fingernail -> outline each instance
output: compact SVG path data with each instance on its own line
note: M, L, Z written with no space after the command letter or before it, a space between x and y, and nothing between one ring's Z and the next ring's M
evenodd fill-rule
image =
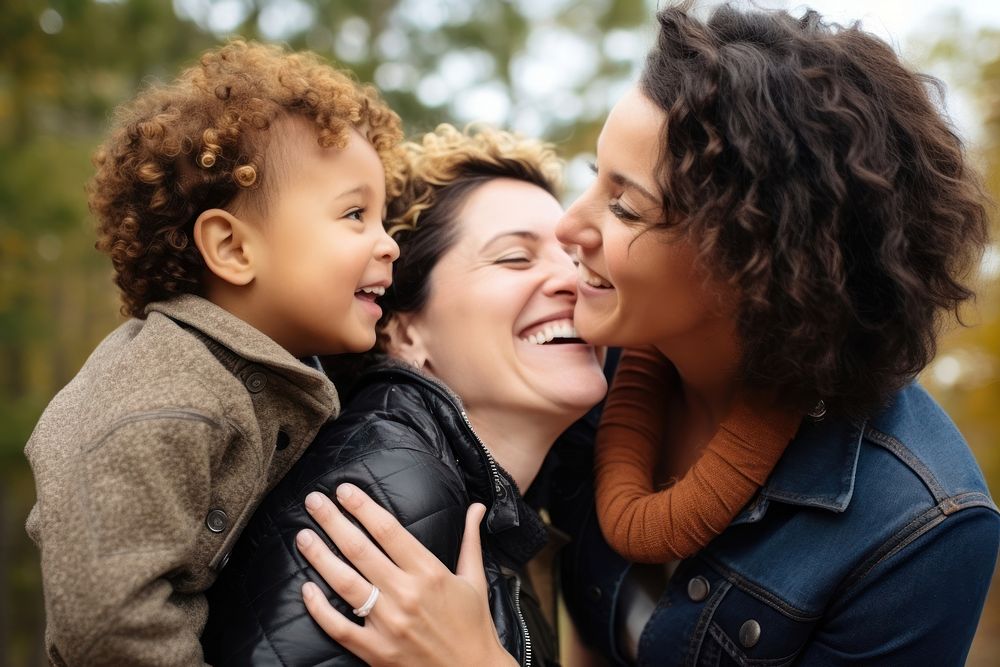
M304 598L309 599L317 595L319 592L318 586L312 582L306 582L302 588L302 593Z
M339 499L344 500L349 498L353 495L356 488L351 484L341 484L336 490L336 494Z
M323 500L323 496L318 492L311 492L306 496L305 503L308 510L316 510L322 506Z
M296 536L296 542L298 546L303 548L308 546L312 542L313 538L312 531L305 529L300 531Z

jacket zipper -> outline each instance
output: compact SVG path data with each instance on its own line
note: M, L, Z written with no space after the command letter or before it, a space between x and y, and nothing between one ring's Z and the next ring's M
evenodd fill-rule
M515 573L514 577L515 585L513 598L515 610L524 639L524 658L522 662L523 667L530 667L532 659L532 647L530 635L520 605L520 596L521 584L520 579Z
M513 599L515 611L524 642L524 655L521 667L530 667L532 660L532 647L530 635L523 614L520 604L520 598L521 582L519 577L514 573L514 588ZM497 495L502 495L502 488L496 462L493 456L475 431L465 411L461 410L461 415L470 431L476 439L487 458L494 481L494 488Z
M504 495L497 464L492 454L475 430L466 412L451 397L446 395L447 399L456 407L468 429L478 443L480 450L486 457L493 481L493 487L496 498ZM514 573L515 587L513 598L515 611L524 641L524 656L521 667L530 667L532 660L532 649L531 638L521 609L520 600L521 581L519 577ZM429 384L429 382L422 377L403 369L405 374Z
M460 410L460 414L469 430L475 438L480 447L481 451L485 454L490 470L493 481L494 492L498 496L502 496L503 494L498 467L492 454L478 435L474 429L470 420L464 410Z

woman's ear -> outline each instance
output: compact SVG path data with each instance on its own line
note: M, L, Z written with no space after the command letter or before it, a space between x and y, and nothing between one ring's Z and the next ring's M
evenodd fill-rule
M424 369L428 363L428 351L425 344L421 328L415 324L413 315L408 314L393 314L383 328L383 333L387 338L385 345L385 350L390 356L410 364L419 369Z
M255 278L254 251L256 247L254 240L259 232L246 221L224 210L215 208L204 211L195 222L193 230L194 241L210 271L216 276L226 282L237 286L245 286Z

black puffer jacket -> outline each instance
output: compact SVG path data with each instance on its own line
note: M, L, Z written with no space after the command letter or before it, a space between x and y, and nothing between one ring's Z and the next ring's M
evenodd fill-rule
M501 469L473 431L457 398L439 383L405 366L382 366L366 373L354 388L340 419L326 425L300 460L265 499L246 528L209 593L210 615L202 640L206 661L214 665L355 665L364 663L331 640L306 612L300 590L306 580L315 581L345 616L354 619L348 604L334 594L299 553L293 541L303 527L319 528L304 510L305 495L319 489L332 497L337 484L350 481L396 515L400 522L453 571L457 563L468 504L478 500L489 508L482 527L484 561L489 585L492 615L502 644L524 665L556 665L553 631L546 625L521 573L525 563L544 545L547 531L536 513L526 505L510 476Z

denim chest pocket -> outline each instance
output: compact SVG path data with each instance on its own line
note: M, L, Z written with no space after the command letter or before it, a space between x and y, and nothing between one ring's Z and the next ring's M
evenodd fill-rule
M817 619L804 616L776 602L765 602L762 595L754 595L723 579L707 603L693 640L687 664L699 667L728 667L736 665L744 667L779 667L792 664L807 642Z

